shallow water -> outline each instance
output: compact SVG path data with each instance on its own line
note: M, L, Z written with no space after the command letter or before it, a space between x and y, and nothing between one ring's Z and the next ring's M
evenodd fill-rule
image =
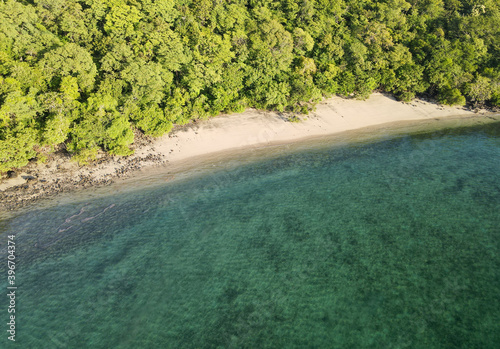
M390 139L370 144L327 147L290 154L170 184L41 209L0 222L1 260L7 261L5 245L9 234L16 234L16 331L16 344L23 348L329 348L492 348L500 345L500 123L480 127L449 130ZM1 289L6 290L6 263L2 263ZM7 298L3 297L3 319L7 320Z

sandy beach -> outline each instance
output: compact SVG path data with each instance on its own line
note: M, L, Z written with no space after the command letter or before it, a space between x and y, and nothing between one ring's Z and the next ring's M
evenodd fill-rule
M175 133L174 137L166 136L156 141L152 146L155 150L145 148L138 151L136 155L143 156L152 151L164 155L168 161L178 161L197 156L235 148L291 142L306 138L329 135L376 125L400 121L419 120L450 116L470 116L475 114L471 111L462 108L441 106L420 100L416 100L409 104L399 102L392 98L376 92L366 101L344 99L337 97L326 100L318 105L315 111L309 115L303 116L299 122L290 122L285 114L261 112L254 110L249 110L243 113L217 117L205 122L198 123L192 127L182 132Z
M178 128L169 134L156 139L144 137L134 144L135 153L127 158L111 157L104 154L90 165L82 167L71 161L68 154L61 152L53 154L45 164L32 163L25 168L19 170L10 178L6 178L0 181L0 208L9 210L23 206L40 198L48 197L57 193L76 189L109 184L118 178L129 177L137 171L155 167L167 168L181 162L219 152L285 143L290 143L306 139L337 134L347 131L402 121L439 119L448 117L467 118L489 114L486 110L474 111L460 107L448 107L417 99L409 103L398 102L393 98L380 93L373 93L368 100L363 101L333 97L318 104L315 111L306 116L301 116L299 121L292 122L286 113L266 112L251 109L239 114L223 115L206 120L200 120ZM493 114L497 120L499 115Z

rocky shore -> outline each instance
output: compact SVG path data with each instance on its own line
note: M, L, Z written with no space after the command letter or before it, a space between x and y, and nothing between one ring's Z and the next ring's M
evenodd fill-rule
M0 211L10 211L24 207L42 199L49 198L60 193L65 192L110 185L117 179L127 177L133 173L146 167L164 166L167 162L164 155L151 153L144 156L132 156L125 158L113 157L102 153L98 159L83 167L71 161L68 153L62 149L50 155L45 163L40 164L35 161L31 162L23 169L8 172L0 183Z

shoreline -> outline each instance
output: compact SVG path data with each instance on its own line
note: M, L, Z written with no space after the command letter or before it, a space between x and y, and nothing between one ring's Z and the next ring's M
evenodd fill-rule
M87 166L81 167L69 160L69 156L63 152L57 152L51 155L45 164L30 163L27 167L17 171L14 178L0 180L0 211L11 211L26 207L43 199L48 199L60 193L71 192L82 189L106 186L125 178L134 179L141 176L140 172L161 173L182 172L182 168L194 168L210 159L215 154L227 154L221 157L250 150L261 149L282 144L292 144L310 140L343 134L349 131L379 129L384 133L383 125L398 123L409 123L428 120L441 120L449 118L455 120L489 118L500 122L500 115L484 111L476 112L460 107L441 106L434 103L416 99L409 103L398 102L393 98L380 93L374 93L365 101L346 99L335 97L322 101L310 115L302 116L300 122L291 122L287 113L257 111L253 108L242 113L218 116L207 120L199 120L175 129L169 134L156 139L144 136L137 138L134 145L135 153L128 157L114 157L103 154L95 161ZM385 133L392 135L390 127Z

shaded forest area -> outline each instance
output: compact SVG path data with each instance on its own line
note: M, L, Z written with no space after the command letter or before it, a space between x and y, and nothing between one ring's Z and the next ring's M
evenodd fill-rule
M176 124L184 124L193 119L204 118L224 112L239 112L248 107L307 113L322 97L335 94L364 99L377 88L408 102L418 94L428 94L444 104L457 105L469 104L500 106L500 3L496 0L150 0L50 0L18 1L0 1L0 173L26 165L29 159L44 160L56 145L63 143L74 159L82 163L96 157L99 148L115 155L130 155L135 129L154 136L165 134Z

